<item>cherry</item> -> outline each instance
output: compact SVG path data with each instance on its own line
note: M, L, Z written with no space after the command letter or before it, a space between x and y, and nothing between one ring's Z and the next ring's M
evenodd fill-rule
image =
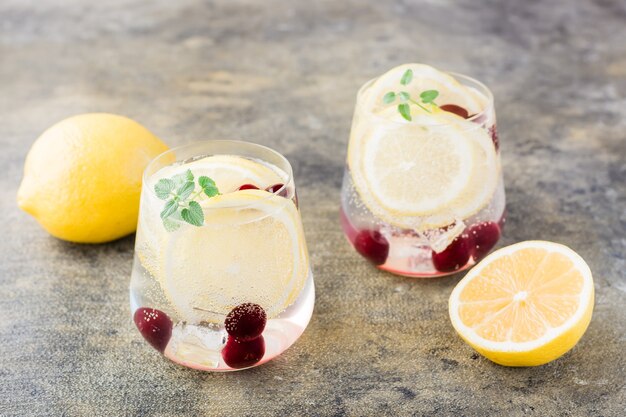
M251 184L243 184L237 189L240 190L257 189L257 190L260 188L255 185Z
M443 251L439 253L432 251L432 260L435 267L438 271L445 272L451 272L459 269L466 265L470 257L471 252L471 248L469 240L467 236L464 234L454 239L450 245Z
M495 246L500 237L500 228L497 223L491 222L484 222L477 224L470 227L467 232L469 238L471 242L472 255L475 261L478 261L488 254L491 249Z
M499 139L496 127L496 125L492 125L488 130L488 132L490 135L494 144L497 153L499 150Z
M171 337L173 324L170 318L162 311L155 309L142 307L137 309L134 314L134 321L137 327L144 338L147 341L156 349L161 352L164 351Z
M265 191L267 191L271 193L277 193L280 189L281 191L278 194L283 197L287 197L288 192L287 191L287 187L283 188L284 186L286 184L281 183L277 183L266 188Z
M245 368L253 365L261 360L265 353L265 344L263 336L258 336L260 337L247 341L243 341L229 337L226 344L222 350L222 357L225 363L232 368Z
M464 108L460 106L453 104L446 104L438 107L441 109L447 112L453 113L467 120L470 116L468 111Z
M248 341L256 338L261 335L265 327L267 320L267 316L265 311L260 305L253 303L243 303L232 309L226 317L225 322L225 329L229 335L241 341Z
M376 265L381 265L386 262L389 252L389 244L387 240L379 231L366 229L359 232L354 239L354 246L358 253L369 260Z

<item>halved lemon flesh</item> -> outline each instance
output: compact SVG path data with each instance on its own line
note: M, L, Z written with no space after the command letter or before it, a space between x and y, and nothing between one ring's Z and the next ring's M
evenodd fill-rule
M532 366L544 364L558 358L573 347L586 331L591 318L594 302L594 289L591 271L583 259L571 249L563 245L545 241L526 241L503 248L491 254L476 266L457 284L449 299L449 313L454 328L464 340L485 357L499 364L509 366Z

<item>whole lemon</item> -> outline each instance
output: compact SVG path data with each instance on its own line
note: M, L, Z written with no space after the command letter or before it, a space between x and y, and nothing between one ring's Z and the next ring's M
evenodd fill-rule
M143 170L154 157L168 149L164 143L139 123L123 116L101 113L92 113L70 117L50 127L34 143L27 156L24 169L24 176L17 195L18 206L33 216L53 236L68 241L86 243L99 243L113 240L136 231Z

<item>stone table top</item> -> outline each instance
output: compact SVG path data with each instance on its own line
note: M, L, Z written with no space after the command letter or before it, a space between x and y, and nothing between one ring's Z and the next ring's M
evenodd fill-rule
M0 162L4 173L0 180L3 238L0 242L0 416L236 416L447 415L620 416L626 415L626 260L626 4L612 0L542 2L450 0L440 1L191 1L4 1L0 5ZM36 137L53 123L74 114L94 111L124 114L141 122L172 146L206 138L241 138L267 145L285 154L294 166L317 289L316 311L306 332L294 346L272 362L252 370L226 374L205 373L184 368L163 359L141 339L130 318L128 292L134 236L98 246L68 244L52 238L14 204L25 155ZM579 344L562 358L540 368L501 368L473 352L455 333L447 318L447 298L461 275L431 280L407 279L380 272L363 261L345 241L338 223L339 191L356 91L363 82L398 64L414 61L472 75L488 84L495 93L508 202L508 223L500 246L528 239L552 240L571 246L587 260L595 276L596 304L591 325Z

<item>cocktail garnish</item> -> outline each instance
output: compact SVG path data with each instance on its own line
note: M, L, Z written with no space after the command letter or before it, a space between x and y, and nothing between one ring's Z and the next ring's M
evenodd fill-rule
M162 200L167 200L163 209L160 214L165 228L169 231L174 231L178 229L181 223L175 220L182 220L194 226L201 226L204 222L204 215L201 206L195 199L203 193L209 197L213 197L220 194L214 180L206 176L202 176L198 177L197 181L199 189L194 193L196 186L194 180L194 176L190 169L184 173L175 175L169 179L163 178L158 181L154 188L157 197Z
M438 105L433 101L438 97L439 93L437 90L425 90L420 93L419 97L421 103L413 99L409 93L405 91L397 91L399 92L390 91L385 94L382 99L385 104L390 104L398 99L400 102L397 108L402 117L408 121L412 120L411 112L409 103L413 103L425 111L431 113L429 109L422 104L434 106ZM413 72L411 69L407 69L401 78L400 83L403 86L410 84L413 78Z

